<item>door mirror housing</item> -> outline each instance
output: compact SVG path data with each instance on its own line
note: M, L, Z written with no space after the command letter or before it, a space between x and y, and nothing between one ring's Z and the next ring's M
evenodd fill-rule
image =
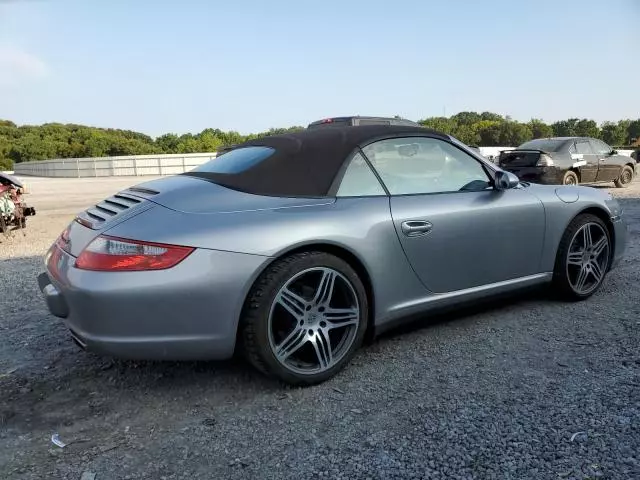
M494 181L494 186L496 190L505 190L515 188L520 182L519 178L513 173L500 170L495 172Z
M612 149L610 153L610 155L617 155L618 153L619 152L615 149Z

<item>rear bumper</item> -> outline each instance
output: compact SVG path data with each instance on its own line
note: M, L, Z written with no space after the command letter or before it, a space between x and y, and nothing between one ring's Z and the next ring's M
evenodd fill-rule
M129 359L152 360L211 360L231 358L235 349L237 325L244 299L260 267L269 258L260 256L198 249L182 263L169 270L150 272L95 272L79 270L73 266L75 258L65 253L54 245L51 250L57 254L47 254L47 271L39 275L38 284L50 312L64 322L76 342L83 348L101 354Z

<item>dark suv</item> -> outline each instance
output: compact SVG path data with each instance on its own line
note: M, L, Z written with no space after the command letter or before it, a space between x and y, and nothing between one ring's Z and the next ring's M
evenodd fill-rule
M619 188L627 187L633 180L636 174L636 166L630 157L622 155L601 140L588 137L556 137L536 139L526 142L515 149L502 151L497 162L502 169L515 174L522 180L534 183L575 185L579 183L584 184L612 182Z
M338 126L379 125L392 125L415 126L421 127L421 125L415 122L405 119L393 117L356 116L347 116L343 117L338 117L328 118L312 122L308 125L307 129Z

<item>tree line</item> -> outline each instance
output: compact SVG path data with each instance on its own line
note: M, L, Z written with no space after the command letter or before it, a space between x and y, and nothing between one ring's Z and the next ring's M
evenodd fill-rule
M247 135L232 131L208 128L199 133L178 135L173 133L168 133L155 138L145 134L129 130L91 127L77 124L48 123L40 125L18 125L8 120L0 120L0 170L12 168L15 163L56 158L72 158L148 154L212 152L224 147L263 136L300 130L305 127L273 128L264 132ZM524 123L491 112L461 112L449 117L432 117L419 120L420 124L452 135L467 144L479 146L516 146L534 138L557 136L585 136L598 138L615 147L640 146L640 119L599 123L589 119L572 118L548 124L536 118Z

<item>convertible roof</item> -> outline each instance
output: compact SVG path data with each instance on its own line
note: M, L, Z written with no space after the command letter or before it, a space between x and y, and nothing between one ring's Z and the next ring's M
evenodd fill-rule
M238 173L187 172L183 174L199 177L232 189L260 195L296 197L322 197L328 195L334 181L348 157L356 148L371 141L387 137L426 135L448 138L443 133L421 127L397 125L367 125L312 129L254 139L235 146L234 150L249 146L265 146L275 148L275 153L252 167Z

